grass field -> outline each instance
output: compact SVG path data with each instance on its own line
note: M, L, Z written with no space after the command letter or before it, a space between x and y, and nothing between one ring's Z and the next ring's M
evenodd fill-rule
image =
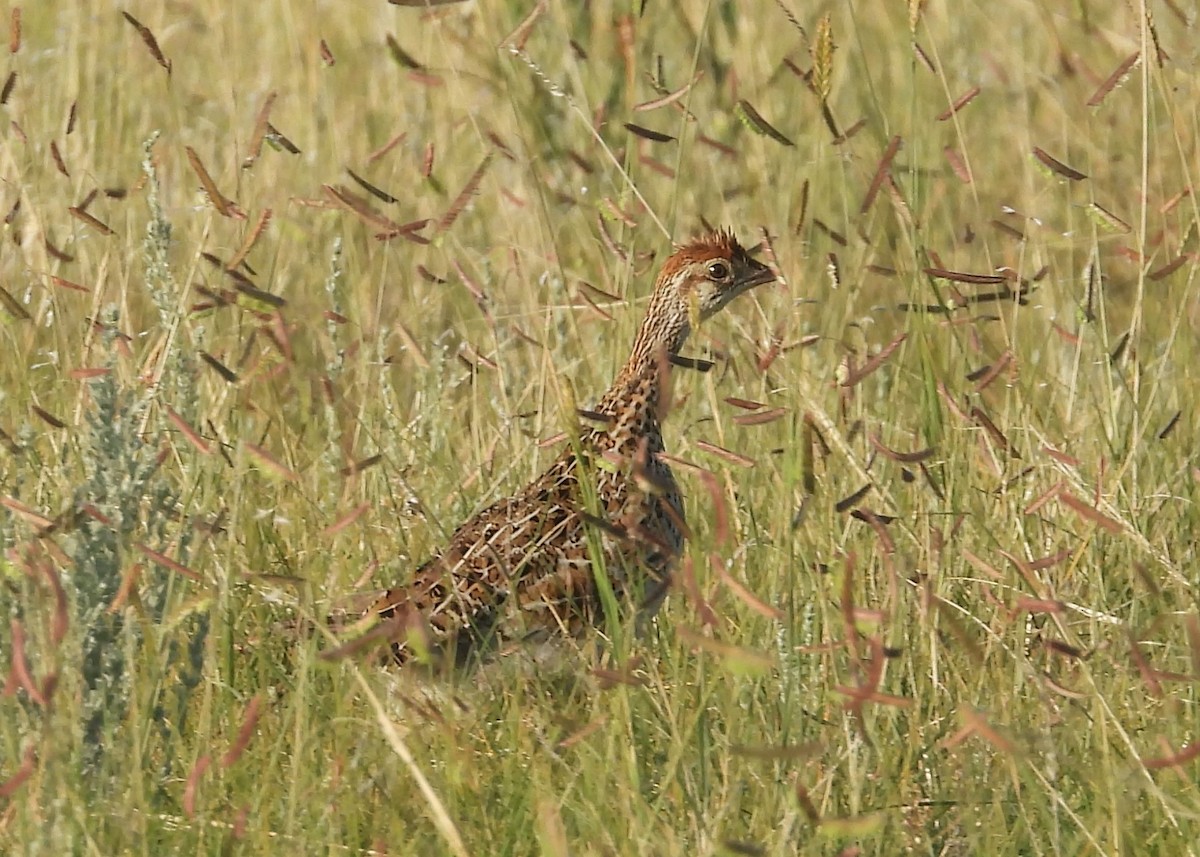
M0 852L17 854L1180 855L1200 852L1200 611L1196 602L1200 409L1200 75L1195 3L940 3L656 2L466 2L429 10L369 2L129 2L124 15L66 1L9 6L0 113L0 543L0 661L9 675L0 704ZM378 667L373 657L323 658L343 637L295 631L305 620L335 615L405 577L468 514L531 479L557 452L546 443L601 394L626 354L658 262L706 224L731 226L782 274L700 330L689 349L715 369L676 372L667 446L697 468L681 474L692 532L677 589L647 636L564 650L547 666L518 651L476 671L438 681Z

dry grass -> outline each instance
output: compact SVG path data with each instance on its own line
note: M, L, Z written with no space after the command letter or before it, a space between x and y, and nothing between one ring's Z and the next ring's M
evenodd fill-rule
M0 847L26 853L919 854L1192 854L1200 837L1196 741L1200 622L1196 599L1198 243L1196 29L1183 3L1154 5L1156 30L1129 4L991 4L961 9L876 2L802 11L799 3L453 4L429 11L383 4L193 1L88 13L85 4L26 3L3 62L0 451L4 696L0 700ZM688 463L689 571L650 635L534 663L520 653L445 687L319 654L337 641L288 632L297 617L322 616L406 575L465 515L534 475L554 451L536 447L603 390L630 340L654 262L704 222L733 225L778 265L784 282L744 299L694 342L715 371L678 373L667 443Z

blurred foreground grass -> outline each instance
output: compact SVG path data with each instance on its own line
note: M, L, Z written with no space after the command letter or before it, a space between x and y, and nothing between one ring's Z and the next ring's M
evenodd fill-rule
M1195 4L1157 3L1153 22L1122 4L931 4L922 13L898 3L461 3L428 10L369 4L184 1L92 13L84 3L31 3L11 11L0 134L0 338L0 524L5 692L0 701L0 847L7 853L1194 854L1199 840L1200 615L1196 601L1197 459L1198 59ZM404 577L465 515L532 477L554 452L536 445L564 428L564 401L594 402L623 358L657 261L705 223L731 225L780 269L783 282L742 300L692 342L714 371L677 373L670 451L704 469L684 476L693 534L680 587L645 640L563 654L550 668L515 655L443 687L318 653L332 643L288 631L298 617L326 615Z

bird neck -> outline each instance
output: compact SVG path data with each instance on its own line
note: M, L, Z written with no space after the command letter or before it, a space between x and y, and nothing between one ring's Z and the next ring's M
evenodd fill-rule
M670 357L679 353L690 332L690 325L682 313L669 311L665 303L658 300L656 294L639 329L629 356L608 391L602 398L598 410L605 413L612 413L620 409L644 407L656 414L661 414L668 403L669 393Z

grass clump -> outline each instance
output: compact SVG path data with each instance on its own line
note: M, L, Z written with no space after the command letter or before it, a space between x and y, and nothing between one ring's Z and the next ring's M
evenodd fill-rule
M742 4L356 6L329 18L268 1L231 17L206 1L94 17L31 3L10 20L0 194L6 252L0 254L0 432L4 695L0 697L0 848L6 852L628 854L966 854L1191 853L1197 840L1196 717L1200 622L1195 596L1197 295L1196 84L1187 73L1193 23L1169 3L1152 20L1125 4L1047 13L1013 4L978 10L880 4L812 11ZM320 659L333 642L295 626L347 609L406 576L464 516L533 477L555 452L536 443L560 431L564 389L586 407L624 359L651 273L670 247L707 223L734 225L783 275L694 337L714 372L677 372L667 446L697 468L682 474L693 535L673 598L645 637L563 651L552 664L514 654L483 670L433 685L353 659Z

